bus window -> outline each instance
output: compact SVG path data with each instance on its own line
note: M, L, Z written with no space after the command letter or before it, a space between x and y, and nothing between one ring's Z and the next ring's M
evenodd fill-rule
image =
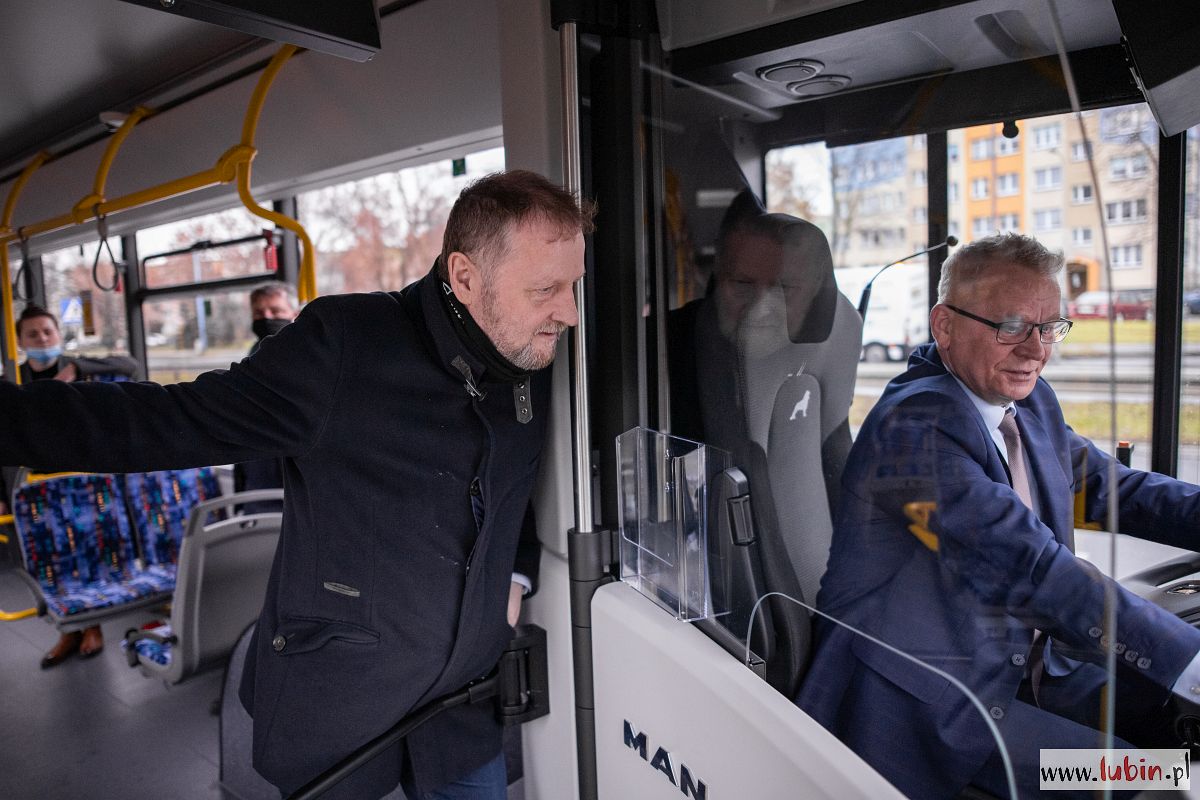
M42 254L47 309L60 320L64 351L69 355L103 356L128 352L128 335L124 309L125 293L103 291L94 284L92 269L98 244L93 243L80 247L70 247ZM106 249L101 254L97 270L101 283L111 282L113 273ZM114 243L118 257L120 253L119 243Z
M312 237L316 250L318 290L320 294L389 290L397 290L427 274L440 251L442 234L451 205L467 182L504 168L502 147L466 155L464 171L458 175L449 159L386 172L297 195L300 218Z
M146 329L147 357L150 380L163 384L190 381L203 372L213 369L223 369L246 356L255 339L251 326L249 290L180 297L166 297L150 299L143 303L142 310Z
M1178 458L1178 474L1181 479L1200 484L1200 127L1194 127L1187 131L1183 282L1184 287L1183 308L1181 404L1179 421L1180 439Z
M254 236L275 226L241 208L232 208L218 212L141 230L137 232L138 253L145 263L144 286L153 288L226 278L238 277L274 271L264 257L264 242L254 240L242 244L156 258L147 257L189 247L199 242L222 242Z
M790 214L818 225L829 241L838 289L857 306L868 282L877 275L864 320L861 358L851 419L852 430L857 428L888 381L903 371L910 351L928 339L928 268L924 255L880 271L883 266L924 248L927 235L927 165L924 135L830 148L820 143L779 148L766 153L768 210Z

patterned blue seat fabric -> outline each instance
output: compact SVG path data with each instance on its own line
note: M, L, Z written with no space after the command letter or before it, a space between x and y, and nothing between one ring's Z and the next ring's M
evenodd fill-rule
M27 570L38 584L50 615L61 622L74 615L117 606L173 592L175 581L175 563L189 510L199 501L220 494L212 469L118 476L105 474L59 476L21 487L14 495L14 520L21 542ZM135 513L132 524L126 510L127 490ZM142 533L140 558L133 531Z
M176 577L176 564L191 509L200 502L221 495L215 472L209 468L202 469L172 470L149 473L131 473L124 476L127 500L134 527L138 533L142 549L141 555L147 578L156 581L161 591L172 591Z
M171 657L172 642L174 635L170 623L163 623L144 629L149 633L162 637L162 641L149 638L139 639L133 643L133 648L139 656L145 659L164 666L170 663ZM122 650L128 650L129 646L127 639L123 639L121 643Z
M55 617L65 617L85 611L127 603L157 591L158 581L144 579L137 568L130 526L116 479L110 475L81 475L55 478L21 488L15 495L14 519L22 540L27 569L41 587L48 608Z

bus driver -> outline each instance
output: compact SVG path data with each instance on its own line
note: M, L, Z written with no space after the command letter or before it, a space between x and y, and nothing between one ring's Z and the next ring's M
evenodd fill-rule
M1200 544L1200 488L1161 475L1126 469L1067 426L1053 390L1038 376L1071 322L1061 318L1057 275L1064 260L1029 237L1004 233L965 245L946 261L930 321L935 343L916 350L906 372L891 382L863 425L847 461L828 568L817 599L821 610L955 676L977 696L995 722L1010 753L1021 796L1038 796L1040 748L1099 748L1106 650L1118 656L1116 735L1147 744L1156 732L1138 728L1173 696L1200 693L1200 630L1122 588L1072 552L1074 493L1085 491L1086 520L1104 519L1109 494L1117 493L1121 532L1193 550ZM833 623L818 621L815 658L797 702L904 792L913 797L954 797L970 783L1005 798L1009 793L997 746L974 705L945 679ZM1115 597L1116 630L1105 630L1105 593Z

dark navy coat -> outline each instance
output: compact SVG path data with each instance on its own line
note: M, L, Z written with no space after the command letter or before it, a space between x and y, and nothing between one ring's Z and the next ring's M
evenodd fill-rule
M1162 689L1155 700L1166 704L1170 686L1200 648L1200 632L1161 608L1117 586L1069 550L1075 491L1085 490L1085 519L1103 519L1110 492L1118 492L1121 531L1192 550L1200 544L1200 488L1116 464L1116 485L1107 478L1112 459L1066 425L1053 390L1040 378L1030 396L1018 403L1017 420L1038 497L1040 519L1025 506L1011 486L999 451L966 393L942 364L934 345L916 350L906 373L891 382L861 428L845 468L829 563L818 597L819 609L957 678L977 696L993 719L1003 720L1022 682L1036 627L1050 635L1056 646L1046 664L1053 674L1070 674L1072 660L1057 653L1061 644L1077 659L1103 665L1107 646L1117 648L1119 664ZM799 704L910 797L954 797L974 777L996 745L978 710L951 682L841 627L821 620L813 663L798 698ZM926 529L939 539L936 553L914 535L906 503L934 503ZM1113 642L1103 634L1105 593L1114 590L1117 631ZM1051 747L1096 747L1095 742L1060 741Z
M0 463L118 473L283 457L286 495L283 530L242 686L242 698L254 718L254 767L286 792L294 790L412 710L489 672L512 633L506 619L507 597L522 530L530 534L529 497L539 462L549 400L548 373L514 384L490 382L481 362L462 343L442 305L435 276L428 276L402 292L320 298L250 358L185 384L69 384L49 380L27 387L0 386ZM490 707L463 707L434 719L335 789L330 797L378 797L396 786L406 759L419 790L428 791L480 766L500 752L500 729ZM531 577L537 570L535 538L516 568ZM471 488L474 481L483 501L482 520L473 512ZM461 365L470 370L481 398L467 391Z

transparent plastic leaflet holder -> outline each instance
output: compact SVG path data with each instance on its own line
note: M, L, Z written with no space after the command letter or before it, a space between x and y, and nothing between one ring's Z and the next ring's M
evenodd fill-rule
M731 454L704 444L639 427L623 433L616 438L618 471L621 579L679 619L691 621L718 617L726 613L725 571L718 566L718 536L710 534L710 527L718 524L715 484L718 476L731 466Z

